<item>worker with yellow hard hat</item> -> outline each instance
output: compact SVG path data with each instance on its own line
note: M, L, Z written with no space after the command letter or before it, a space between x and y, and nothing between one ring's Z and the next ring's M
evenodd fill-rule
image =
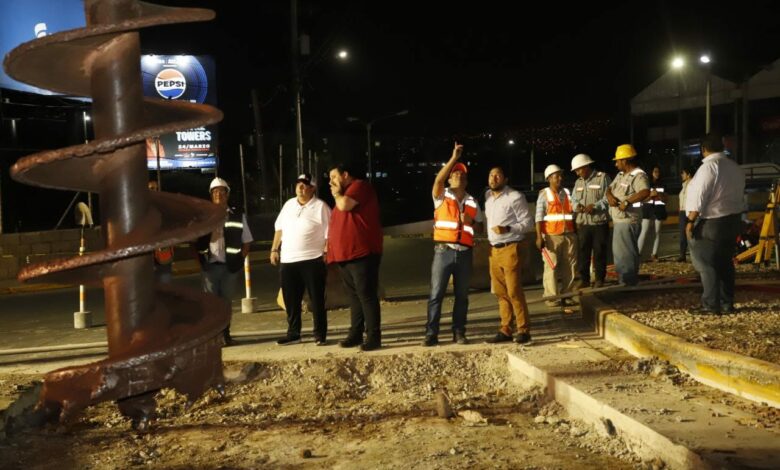
M638 153L632 144L624 144L617 147L614 160L615 165L619 172L607 190L607 198L610 208L610 215L613 221L613 240L612 245L615 268L621 283L628 285L635 285L638 281L638 273L640 262L638 246L638 240L641 230L641 203L650 193L649 181L647 175L639 166L637 160Z

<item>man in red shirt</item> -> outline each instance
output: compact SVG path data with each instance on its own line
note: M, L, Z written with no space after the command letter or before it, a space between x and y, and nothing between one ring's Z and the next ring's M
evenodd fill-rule
M346 348L360 345L363 352L381 348L381 316L378 295L378 274L382 251L382 230L376 193L369 183L355 177L355 173L343 164L336 164L329 171L330 187L335 203L331 217L328 238L327 263L338 263L344 286L350 298L351 325L348 337L340 342L340 346ZM365 343L363 339L364 330L366 335Z

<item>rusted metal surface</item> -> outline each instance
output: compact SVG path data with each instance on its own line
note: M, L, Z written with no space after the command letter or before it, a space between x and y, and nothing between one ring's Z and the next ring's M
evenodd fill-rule
M4 65L8 73L17 80L62 93L92 97L95 140L90 143L27 156L15 164L11 172L16 181L51 188L97 192L100 196L105 249L78 257L28 266L19 273L19 280L101 284L104 290L109 357L96 363L57 370L46 375L38 406L50 417L66 421L88 405L115 399L122 414L132 419L135 429L144 429L155 411L154 392L164 387L173 387L194 400L211 387L223 391L221 351L223 330L229 321L229 306L217 297L170 286L154 285L152 250L186 241L211 232L224 222L225 212L212 202L147 190L145 139L170 132L217 123L223 115L216 109L205 105L142 98L138 29L157 25L210 20L215 16L210 10L162 7L132 0L85 0L86 27L47 36L21 45L6 56Z

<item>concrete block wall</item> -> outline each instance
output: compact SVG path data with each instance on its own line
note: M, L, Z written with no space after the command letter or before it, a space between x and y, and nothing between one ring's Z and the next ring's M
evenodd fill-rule
M58 258L67 258L78 254L80 239L80 229L67 229L38 232L12 233L0 235L0 280L16 279L19 269L26 265ZM101 249L104 244L99 226L94 228L85 230L85 241L88 252Z

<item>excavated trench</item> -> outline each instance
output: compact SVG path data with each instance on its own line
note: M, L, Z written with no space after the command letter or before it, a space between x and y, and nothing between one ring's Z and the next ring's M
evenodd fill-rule
M158 393L158 416L147 433L137 434L111 403L91 408L69 425L17 432L0 443L0 468L122 468L136 466L156 468L586 468L634 468L638 461L620 440L567 417L555 402L548 402L540 390L525 388L509 374L505 351L490 349L464 352L419 352L394 355L345 357L226 364L226 398L210 393L188 408L185 397L168 388ZM0 377L2 395L19 394L29 377ZM439 416L448 406L454 414L448 419Z

